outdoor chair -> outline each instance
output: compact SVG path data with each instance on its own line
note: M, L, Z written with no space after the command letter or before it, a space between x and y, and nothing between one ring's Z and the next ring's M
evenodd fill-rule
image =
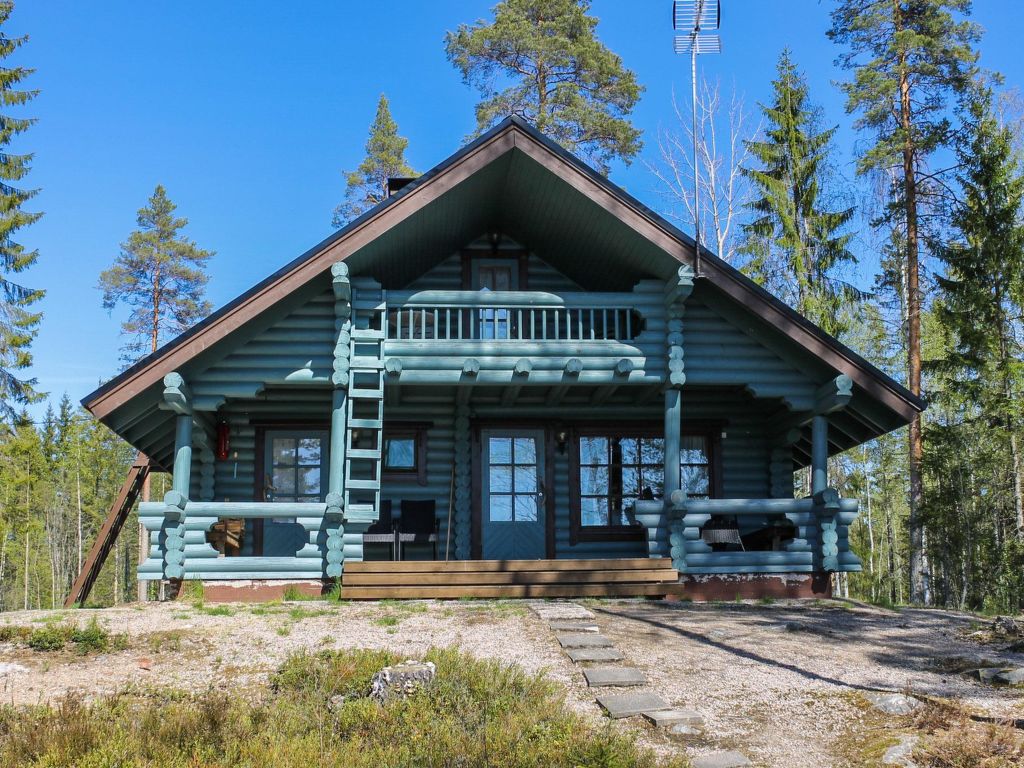
M437 561L439 534L438 521L436 515L436 502L432 500L402 500L401 505L401 516L396 529L398 538L398 560L403 559L403 551L405 546L409 544L433 544L433 559Z
M738 524L735 520L730 520L720 517L713 517L701 528L701 540L706 544L713 547L724 547L731 544L738 544L741 550L745 550Z
M369 527L363 536L364 544L389 544L391 548L391 560L398 560L398 540L395 522L392 515L392 502L388 500L380 500L380 515L378 520Z

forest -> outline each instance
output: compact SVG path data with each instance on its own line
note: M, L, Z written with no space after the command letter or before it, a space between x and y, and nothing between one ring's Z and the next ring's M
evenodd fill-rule
M831 0L814 8L829 15L828 38L841 68L845 114L826 119L804 73L814 62L797 62L781 44L769 101L751 105L715 80L699 80L696 106L686 96L664 106L665 128L646 136L629 119L645 88L625 61L599 41L600 25L589 0L501 0L489 20L459 24L438 44L467 86L481 92L474 119L481 132L511 113L523 116L605 174L616 164L640 160L664 193L655 207L689 233L698 220L705 245L928 402L928 409L909 426L831 460L831 484L861 501L861 517L850 532L865 568L835 585L842 595L886 605L915 604L985 612L1019 612L1024 604L1024 404L1024 109L1016 91L979 63L984 30L972 20L970 0ZM43 315L36 307L47 286L29 286L34 262L49 257L19 243L41 214L32 207L31 152L15 153L9 146L32 147L33 69L10 63L31 58L30 30L12 28L13 1L0 2L0 417L0 610L60 606L135 455L133 450L69 399L24 376ZM205 293L212 254L185 235L187 222L159 184L137 214L137 228L111 247L111 266L96 277L96 301L124 316L122 362L127 367L211 312ZM324 217L339 227L385 198L388 177L416 175L405 156L408 146L382 94L369 132L364 162L344 175L343 201ZM92 594L94 603L106 605L137 599L138 525L127 525ZM844 178L836 162L837 118L859 136L855 179ZM860 258L868 248L880 254L878 274L866 274ZM148 491L156 498L167 479L156 474ZM806 493L806 473L795 473L795 493ZM695 154L700 178L697 203L692 179ZM51 398L43 418L32 417Z

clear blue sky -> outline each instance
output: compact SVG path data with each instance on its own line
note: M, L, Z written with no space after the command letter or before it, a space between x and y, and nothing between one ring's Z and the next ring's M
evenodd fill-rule
M6 33L31 35L18 62L38 69L30 84L42 91L30 110L40 121L15 148L37 154L28 183L42 190L34 204L46 216L22 235L25 244L40 249L39 263L24 280L46 290L44 323L34 347L34 376L55 401L65 391L77 400L118 369L120 314L103 311L95 283L135 224L135 213L159 182L191 222L187 232L203 247L215 250L208 296L219 307L330 233L331 211L343 194L341 170L358 164L379 93L387 93L402 134L410 139L409 158L417 170L426 170L457 149L474 126L475 96L445 59L442 41L446 31L489 14L493 0L370 3L349 1L251 2L20 0ZM779 51L787 45L808 75L812 96L824 109L828 122L848 124L836 86L835 49L824 36L832 3L813 0L722 0L724 54L701 59L707 74L735 84L751 103L765 98ZM647 89L634 117L647 136L646 159L656 159L656 130L672 122L671 96L674 86L684 97L688 88L688 59L672 55L671 0L593 0L600 38L623 58ZM1024 14L1015 0L976 0L975 19L984 26L983 65L1005 73L1008 87L1024 83L1020 42L1024 37ZM614 169L611 178L653 207L662 208L655 181L641 161ZM843 127L837 141L848 163L857 137Z

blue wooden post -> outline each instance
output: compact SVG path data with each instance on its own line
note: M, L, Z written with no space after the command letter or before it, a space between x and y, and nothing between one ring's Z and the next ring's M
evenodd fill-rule
M828 460L828 421L825 415L815 415L812 419L812 438L811 489L812 495L817 494L825 490L828 486L827 464Z
M664 418L664 499L669 500L673 492L680 489L680 451L682 407L681 390L673 387L666 390L665 395Z
M335 326L337 334L335 346L332 379L333 384L328 477L328 492L326 499L325 525L327 534L325 574L330 578L338 578L342 575L344 564L344 501L346 450L348 433L347 414L347 390L350 382L352 313L351 302L352 293L348 266L341 261L332 265L332 287L335 298Z
M175 455L173 469L172 489L178 492L187 498L189 494L190 487L192 456L192 440L193 418L191 414L176 416L175 445Z

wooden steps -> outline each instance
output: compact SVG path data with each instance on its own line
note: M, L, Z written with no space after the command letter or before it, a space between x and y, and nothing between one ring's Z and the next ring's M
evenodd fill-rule
M536 560L430 561L398 562L382 561L345 563L342 581L342 599L402 599L516 598L581 597L662 597L677 590L678 576L669 559L636 558L632 559L565 560Z

